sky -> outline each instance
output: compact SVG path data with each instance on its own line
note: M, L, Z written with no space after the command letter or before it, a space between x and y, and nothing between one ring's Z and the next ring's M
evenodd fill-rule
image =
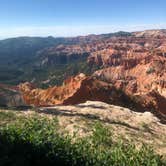
M20 36L53 36L57 37L62 36L74 36L91 34L95 34L108 33L120 31L137 31L147 29L166 29L166 0L0 0L0 39L4 38Z

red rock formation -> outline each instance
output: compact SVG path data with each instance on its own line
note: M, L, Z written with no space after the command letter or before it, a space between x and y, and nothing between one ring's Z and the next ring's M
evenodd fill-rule
M166 114L166 31L164 30L156 31L152 30L150 31L136 32L129 36L105 37L92 36L94 40L76 45L60 46L48 48L39 53L43 64L59 63L62 59L67 60L80 57L84 55L88 56L87 62L90 66L97 65L102 69L97 71L90 77L81 76L73 77L65 81L63 86L59 87L53 87L46 90L29 88L27 85L21 85L20 88L24 95L25 100L30 104L39 105L69 104L73 104L83 102L87 100L99 100L107 102L113 102L113 97L116 98L113 103L116 104L118 99L121 103L124 102L122 98L118 98L115 89L120 91L136 101L135 101L140 107L150 111L153 110ZM112 90L116 95L111 94Z
M24 106L26 105L20 92L18 87L14 86L12 86L4 85L0 84L0 106L15 107L20 106Z
M165 52L160 47L154 48L151 50L148 49L144 50L134 51L133 52L134 48L126 50L122 50L120 46L117 50L108 49L106 50L91 54L88 60L90 64L94 63L103 66L103 69L97 71L92 75L97 78L113 84L117 89L121 89L126 94L132 96L145 96L148 98L143 100L149 104L139 103L147 108L154 109L166 114L166 59ZM155 91L155 96L151 93ZM153 105L150 108L149 105ZM162 99L160 102L159 98ZM99 62L100 59L100 64Z
M124 100L129 100L123 93L119 93L113 86L105 82L95 79L97 78L91 77L87 77L83 74L79 74L78 76L69 78L70 79L65 80L63 85L58 87L52 87L44 90L35 88L34 89L30 88L33 87L28 83L21 84L19 87L21 92L22 92L24 99L24 100L28 105L41 106L50 106L58 104L70 105L71 104L76 104L84 102L88 100L99 101L101 101L109 103L113 103L119 105L124 105Z
M59 104L63 104L64 100L70 97L80 88L81 84L82 81L86 78L85 75L80 74L79 76L68 78L70 79L65 80L63 85L59 87L52 87L44 90L42 89L34 88L32 89L30 85L31 84L26 83L19 85L20 91L22 92L24 99L25 100L27 104L38 106L51 105Z

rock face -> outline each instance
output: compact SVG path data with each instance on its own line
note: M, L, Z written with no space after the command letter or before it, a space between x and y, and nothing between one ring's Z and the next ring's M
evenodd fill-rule
M26 105L21 94L17 88L15 87L11 87L3 85L0 85L0 106L11 107L25 106Z
M57 86L49 88L44 90L42 89L38 89L34 87L30 84L29 83L25 83L20 85L19 88L23 95L24 100L28 105L43 106L49 106L59 104L69 105L72 104L76 104L84 102L88 100L99 101L104 101L108 103L114 103L122 105L125 100L127 101L127 97L122 93L120 93L111 85L105 82L98 80L93 77L87 77L83 74L79 74L78 76L69 78L68 79L64 81L63 85L58 87Z
M38 56L40 60L38 65L42 66L52 66L60 64L65 64L70 63L79 59L87 58L89 54L90 50L91 51L88 45L71 45L67 46L61 45L57 45L59 46L47 48L43 50L39 51L37 56Z
M156 110L161 113L166 114L166 30L148 30L150 31L136 32L132 33L132 36L122 37L116 37L110 38L94 43L96 50L90 52L90 56L88 57L88 61L89 65L93 66L95 64L101 67L102 69L95 72L93 76L98 79L112 84L116 88L123 91L127 95L133 98L139 102L145 109Z
M157 40L154 36L155 44L149 43L149 38L137 38L129 40L127 39L123 39L123 43L118 43L114 42L114 45L107 49L95 52L88 58L88 62L91 64L95 63L103 67L103 69L97 71L92 75L97 78L102 80L113 84L117 89L121 89L126 94L135 97L142 100L141 103L144 107L152 110L154 109L159 111L164 114L166 114L166 63L165 48L166 38L158 36ZM139 40L144 40L144 44L138 44ZM124 49L123 47L124 43L126 45Z
M137 32L132 33L137 37L166 37L166 30L164 29L160 30L148 30Z
M75 38L69 38L65 39L69 42L74 43L74 44L63 45L63 44L50 47L43 49L37 52L37 66L45 67L58 65L61 64L66 64L77 60L81 60L84 59L88 57L94 52L105 49L109 45L106 45L108 39L113 38L127 37L132 35L131 33L125 32L119 32L115 33L106 34L98 35L93 35L83 36L79 36Z
M80 75L78 76L69 78L68 80L64 81L64 83L62 86L58 87L57 86L46 89L40 89L36 88L29 83L20 84L19 87L19 88L23 95L24 99L25 100L27 104L38 106L45 105L49 105L62 104L64 101L66 99L73 95L80 87L81 86L81 82L85 79L85 76L84 75Z

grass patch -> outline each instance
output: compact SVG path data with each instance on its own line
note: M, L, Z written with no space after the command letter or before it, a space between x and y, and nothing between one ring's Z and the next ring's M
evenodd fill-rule
M7 112L4 111L2 112L0 112L0 121L5 120L3 119L8 120L12 120L15 116L16 115L12 112L9 112L5 111Z
M1 126L14 121L15 119L16 121L16 116L13 112L5 111L0 111L0 126Z

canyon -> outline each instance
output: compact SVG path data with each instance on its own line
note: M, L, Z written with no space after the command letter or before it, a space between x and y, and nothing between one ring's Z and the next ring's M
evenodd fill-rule
M32 81L19 83L16 87L17 93L21 96L22 104L36 106L71 105L82 103L88 100L105 102L111 104L118 105L134 109L136 111L142 112L149 111L160 117L166 117L166 30L147 30L147 31L128 33L122 33L116 34L90 35L85 37L69 38L67 44L61 44L44 48L36 52L34 66L44 69L50 67L55 68L59 65L65 65L84 60L89 69L94 69L85 74L80 71L73 75L68 75L66 70L64 74L65 78L62 85L54 85L44 89L39 87ZM49 79L44 81L49 83Z

